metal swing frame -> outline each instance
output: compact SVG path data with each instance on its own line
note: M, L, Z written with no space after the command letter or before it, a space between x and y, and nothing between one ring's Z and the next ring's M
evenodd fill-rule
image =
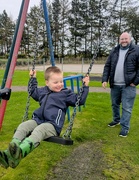
M10 97L11 90L12 78L16 64L17 59L18 55L19 47L20 49L20 44L22 37L24 26L26 19L27 12L29 4L29 0L23 0L21 6L19 14L18 19L16 26L15 31L11 48L6 67L5 72L2 83L1 90L4 89L4 90L8 89L9 91L8 95L9 97L5 99L6 98L0 98L0 130L1 130L4 117L8 100Z

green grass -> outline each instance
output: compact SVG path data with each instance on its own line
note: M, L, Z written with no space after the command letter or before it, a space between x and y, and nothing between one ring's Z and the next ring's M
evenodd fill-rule
M15 72L12 78L12 86L27 86L29 78L29 71L25 70L15 70ZM44 72L42 71L38 71L37 73L37 77L39 85L40 86L44 86L45 83L44 78ZM97 81L93 81L93 82L91 81L89 85L94 87L101 87L101 82ZM0 82L1 84L4 74L4 70L1 70L0 68ZM77 73L64 73L64 77L75 75L79 74ZM70 83L67 83L67 87L68 85Z
M120 130L120 126L113 128L106 127L111 120L112 114L111 109L110 98L108 93L99 93L89 93L86 103L86 107L82 109L82 111L77 113L73 127L72 138L74 141L74 146L65 146L57 144L45 142L42 142L40 146L37 148L25 158L21 161L20 165L15 169L10 168L6 170L0 167L0 179L3 180L44 180L54 166L65 157L69 156L73 149L85 142L95 142L102 143L102 150L104 154L104 159L107 165L102 173L104 173L108 180L131 180L131 179L135 180L139 179L139 147L138 132L139 122L138 109L139 95L137 95L134 106L131 121L131 127L130 132L127 138L122 138L118 136ZM8 103L4 119L2 128L0 132L0 149L3 150L7 148L8 144L11 140L13 133L17 126L21 123L25 110L27 96L27 92L12 92L11 97ZM14 85L23 85L27 84L28 78L28 71L16 71L14 75L13 82ZM33 112L32 111L38 107L38 104L31 99L31 103L29 113L30 118ZM43 85L44 80L40 72L36 75L38 76L40 85ZM68 124L67 119L62 132L63 135ZM0 79L2 74L0 70Z
M74 148L86 142L102 142L103 146L104 157L107 165L103 172L108 179L122 180L135 179L135 180L139 178L139 152L138 129L139 125L138 116L138 108L139 94L137 96L133 110L133 113L131 121L131 129L129 134L127 138L117 137L120 130L120 126L113 128L106 127L111 120L111 110L110 103L109 94L105 93L90 93L88 96L85 109L83 108L82 112L78 112L75 121L73 128L72 137L74 141L74 146L65 146L46 142L42 142L40 146L37 148L25 158L22 161L19 166L15 169L10 168L6 170L0 167L0 176L1 180L10 180L12 179L17 180L21 179L34 180L38 179L43 180L50 171L51 168L59 161L63 158L69 155ZM4 120L2 129L0 132L0 149L4 149L7 148L8 144L12 137L14 129L20 124L24 113L26 101L26 92L13 92L10 100L8 104ZM31 104L29 113L31 117L32 112L38 105L31 99ZM66 122L62 133L64 132L68 124L66 120Z

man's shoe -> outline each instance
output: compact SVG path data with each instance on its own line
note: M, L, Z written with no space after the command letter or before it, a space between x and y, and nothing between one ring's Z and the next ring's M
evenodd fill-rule
M120 125L120 122L117 122L113 121L107 125L109 126L107 127L115 127L116 125Z
M120 137L127 137L127 134L130 132L127 130L121 130L121 132L119 134Z

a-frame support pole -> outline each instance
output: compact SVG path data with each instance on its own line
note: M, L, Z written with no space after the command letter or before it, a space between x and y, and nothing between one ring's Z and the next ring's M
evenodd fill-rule
M18 52L20 47L20 43L21 41L24 28L24 26L26 19L27 12L29 4L29 1L31 0L22 0L22 3L19 15L17 25L19 22L19 26L18 26L14 36L15 37L13 41L16 41L12 43L16 43L14 45L14 47L11 60L10 65L7 70L7 74L8 74L6 81L6 83L5 87L10 89L11 88L13 73L14 75L14 70L15 68L18 55ZM0 108L0 129L2 128L2 124L6 108L7 102L7 100L2 100Z

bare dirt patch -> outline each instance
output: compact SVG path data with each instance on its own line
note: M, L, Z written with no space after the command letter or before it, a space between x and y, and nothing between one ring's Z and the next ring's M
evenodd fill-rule
M101 149L102 148L102 144L97 142L87 142L74 149L70 156L64 159L60 162L54 167L53 168L50 173L46 178L46 180L106 180L106 178L103 173L104 169L106 169L106 163L104 160L104 155Z

